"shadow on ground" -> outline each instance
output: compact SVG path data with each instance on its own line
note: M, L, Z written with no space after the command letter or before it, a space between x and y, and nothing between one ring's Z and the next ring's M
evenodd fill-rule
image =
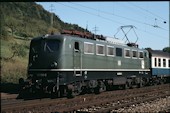
M29 100L35 99L50 98L51 96L52 95L41 93L35 93L35 94L27 92L27 89L26 91L22 91L22 93L20 92L21 90L19 84L9 83L1 83L1 88L0 89L1 93L15 94L19 94L16 98L16 99L20 99Z
M1 83L1 90L0 88L1 93L5 93L14 94L18 94L19 92L19 84L7 83Z

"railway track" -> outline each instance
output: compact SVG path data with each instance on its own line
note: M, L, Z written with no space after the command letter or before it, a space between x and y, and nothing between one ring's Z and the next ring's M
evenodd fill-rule
M10 99L8 100L15 99L16 99L18 95L19 94L13 94L1 93L1 100L6 100Z
M100 104L96 104L99 106L94 106L90 108L86 109L88 108L85 108L85 111L84 110L81 112L89 111L87 112L91 112L98 113L100 111L102 113L106 113L107 111L107 113L112 111L115 110L125 107L129 107L129 106L137 104L148 101L154 100L158 98L161 98L167 96L167 94L163 94L163 92L161 91L159 92L155 92L156 94L152 95L153 93L152 91L150 94L146 93L132 96L128 96L124 98L120 98L114 99L107 101L104 102ZM80 111L82 110L77 110ZM161 94L159 94L157 93L159 93Z
M17 101L14 103L5 103L1 102L1 110L3 113L12 112L61 112L74 112L72 111L79 112L109 112L115 109L118 109L122 107L126 107L130 105L135 104L146 101L153 100L157 98L165 97L170 95L169 88L170 90L170 88L169 84L163 84L165 85L153 86L124 90L120 90L105 92L98 95L90 94L78 96L74 98L70 99L65 98L53 99L45 98L47 99L40 99L25 101Z

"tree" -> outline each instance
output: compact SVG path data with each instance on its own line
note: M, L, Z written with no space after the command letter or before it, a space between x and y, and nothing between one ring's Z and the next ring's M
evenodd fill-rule
M164 48L163 49L164 52L169 52L170 54L170 47L166 47Z
M52 34L60 32L58 30L52 27L51 27L49 28L48 29L48 34Z
M0 16L0 28L2 28L0 29L0 37L5 39L7 37L7 32L5 28L5 19L4 19L4 14L2 13L2 10L0 9L1 16ZM0 7L1 8L1 7Z
M10 48L12 52L12 56L9 58L7 59L11 59L15 57L16 56L21 57L25 57L26 56L26 52L24 46L16 43L13 43Z
M147 49L145 50L152 51L152 48L149 47L144 49Z
M15 21L17 20L12 17L8 17L6 20L6 26L10 28L11 29L12 37L13 35L16 30L16 25L17 27L16 23L18 23Z

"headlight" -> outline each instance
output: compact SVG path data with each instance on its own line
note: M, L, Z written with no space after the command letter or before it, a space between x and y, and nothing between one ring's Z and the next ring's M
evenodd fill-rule
M30 68L32 65L32 63L30 63L29 66Z
M56 63L58 62L53 62L51 65L52 68L56 68L58 64Z

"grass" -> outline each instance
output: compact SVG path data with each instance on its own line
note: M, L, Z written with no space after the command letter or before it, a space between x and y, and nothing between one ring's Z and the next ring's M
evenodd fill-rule
M1 58L8 58L12 56L12 52L10 48L12 44L16 43L22 45L27 49L25 50L27 54L29 53L29 49L28 49L30 44L30 40L25 40L13 38L10 39L12 40L2 40L1 38L0 42L1 40L1 49L0 47L1 51Z
M15 59L8 61L2 60L1 63L1 83L18 83L19 78L26 78L27 66L28 63L26 61L19 59Z
M10 43L9 42L5 40L1 40L1 57L3 58L7 58L11 56L12 54L10 50L10 46L9 48Z
M19 77L20 78L26 78L27 70L28 61L29 45L30 41L23 40L12 38L9 39L11 40L2 40L1 38L1 68L0 66L1 70L1 83L11 83L18 84ZM17 43L25 47L26 46L28 47L23 50L27 53L26 54L25 57L19 57L15 56L14 58L6 60L6 58L10 58L12 55L13 54L11 48L10 50L10 46L13 44L11 43Z

